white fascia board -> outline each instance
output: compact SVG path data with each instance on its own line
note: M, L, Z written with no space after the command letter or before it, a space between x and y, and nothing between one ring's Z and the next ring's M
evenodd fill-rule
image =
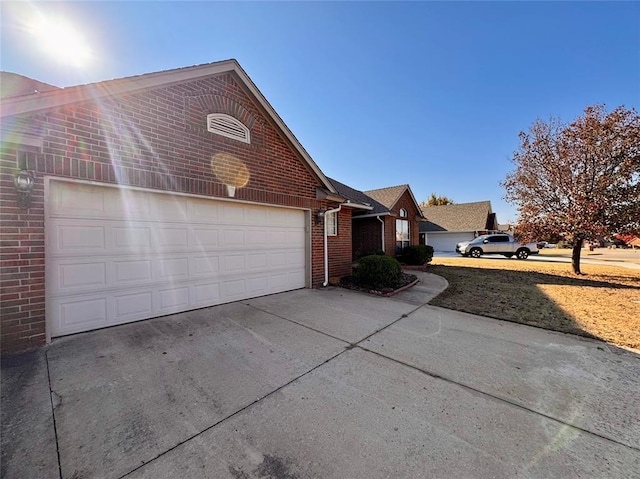
M374 208L371 206L358 203L355 203L347 201L346 203L343 203L343 206L355 209L361 209L370 211Z
M384 216L388 216L391 214L388 212L384 212L386 213L375 213L362 215L354 216L353 215L352 219L360 219L377 217Z
M332 193L338 193L314 161L283 121L236 60L232 59L219 62L159 72L60 89L24 96L6 99L2 101L2 107L0 111L0 117L4 117L41 111L78 102L95 100L109 96L114 96L173 83L177 83L230 72L235 72L245 85L299 153L324 186Z

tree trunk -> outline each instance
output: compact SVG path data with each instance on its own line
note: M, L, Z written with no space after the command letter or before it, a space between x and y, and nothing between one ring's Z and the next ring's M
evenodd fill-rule
M572 252L572 262L573 272L578 275L582 274L580 270L580 259L581 251L584 239L581 237L575 239L575 241Z

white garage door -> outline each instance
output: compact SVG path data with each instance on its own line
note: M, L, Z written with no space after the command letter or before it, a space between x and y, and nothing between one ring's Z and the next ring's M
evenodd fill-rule
M435 251L440 252L455 252L456 244L463 241L471 241L474 237L473 233L452 233L446 232L448 233L427 233L426 238L426 244L433 246Z
M227 302L306 287L305 211L261 206L50 180L46 223L46 314L50 335L54 337Z

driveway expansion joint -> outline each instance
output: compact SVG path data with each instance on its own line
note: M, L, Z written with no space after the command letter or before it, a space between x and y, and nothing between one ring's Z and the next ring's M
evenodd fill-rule
M53 426L53 430L55 439L56 447L56 453L58 465L58 475L60 479L62 479L61 460L60 455L58 434L56 420L55 408L60 402L60 396L54 392L52 388L48 354L49 351L47 346L45 353L45 361L47 369L47 376L49 391L49 397L51 406L51 410ZM54 394L57 399L58 404L54 404Z
M198 437L239 414L273 395L278 392L333 360L347 351L347 348L325 360L319 364L266 394L223 418L211 425L192 435L169 448L159 454L122 475L117 479L122 479L126 477L183 445Z
M627 448L636 451L640 452L640 448L620 441L599 433L580 427L544 413L527 407L509 399L494 395L473 387L438 374L433 373L408 363L385 355L362 346L358 345L357 347L362 350L373 354L377 356L407 367L426 375L435 379L444 381L480 395L488 397L492 399L545 418L552 421L574 429Z

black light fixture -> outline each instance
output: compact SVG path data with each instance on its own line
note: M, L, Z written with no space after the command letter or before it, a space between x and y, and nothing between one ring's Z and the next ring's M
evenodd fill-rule
M319 224L321 224L325 216L326 210L319 209L317 213L315 219L316 225Z
M26 170L22 170L15 174L14 182L18 195L18 206L21 208L29 208L31 203L31 195L35 180L33 174Z

